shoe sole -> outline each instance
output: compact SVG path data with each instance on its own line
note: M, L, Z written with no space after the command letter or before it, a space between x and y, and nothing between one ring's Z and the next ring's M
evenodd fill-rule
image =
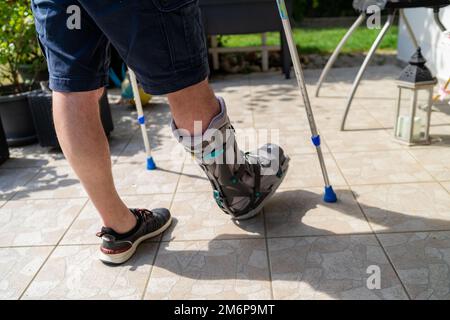
M100 251L100 256L99 258L103 263L111 265L117 265L122 264L128 260L133 256L136 251L138 246L144 241L157 236L164 232L171 224L172 220L171 216L168 221L159 229L151 233L145 235L137 239L133 244L131 248L124 252L117 254L106 254Z
M251 219L260 213L267 202L273 195L276 191L283 181L286 175L289 168L289 163L290 159L287 155L286 158L282 166L285 166L282 177L279 179L277 184L274 184L271 191L261 203L254 209L250 211L244 215L237 217L233 217L232 220L237 220L235 221Z

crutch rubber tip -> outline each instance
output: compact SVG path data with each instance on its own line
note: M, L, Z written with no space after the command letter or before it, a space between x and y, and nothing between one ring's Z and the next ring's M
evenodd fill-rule
M336 194L333 189L332 186L329 186L325 187L324 201L328 203L333 203L337 202L337 198Z
M156 169L156 165L153 159L153 157L151 157L147 159L147 170L154 170Z

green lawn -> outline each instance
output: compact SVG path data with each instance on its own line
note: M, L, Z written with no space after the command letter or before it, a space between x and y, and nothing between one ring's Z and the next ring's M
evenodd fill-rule
M348 30L347 28L329 28L323 29L309 28L307 29L294 29L294 35L296 42L300 46L303 53L331 53ZM342 51L347 53L354 52L363 52L368 50L375 39L380 30L372 30L365 28L359 28L352 36ZM261 38L259 34L249 34L247 35L232 35L222 36L222 42L225 47L254 46L261 44ZM388 32L380 46L380 49L389 50L397 50L398 27L396 25ZM279 34L275 32L268 34L267 39L269 45L279 45Z

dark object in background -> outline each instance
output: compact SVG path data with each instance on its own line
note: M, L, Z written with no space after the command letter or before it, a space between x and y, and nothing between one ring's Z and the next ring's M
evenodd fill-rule
M220 35L237 34L258 33L271 32L276 31L280 32L283 69L283 73L289 78L290 74L291 60L276 2L273 0L248 0L244 1L228 0L201 0L200 5L205 31L207 35ZM286 5L289 12L292 12L292 0L287 0Z
M30 144L36 142L36 134L29 108L27 97L30 91L16 94L0 95L0 117L2 120L3 127L7 141L9 146L18 146ZM8 86L2 87L2 92L8 92Z
M450 5L450 0L353 0L353 5L354 9L360 12L366 12L370 6L377 5L381 10L388 9L396 9L417 8L424 7L435 8L444 7Z
M36 131L39 143L42 147L54 147L59 148L59 144L54 126L52 114L52 96L51 91L43 90L38 90L28 95L30 108ZM107 96L107 90L105 89L103 94L99 101L101 118L104 130L107 136L114 128L110 108Z
M8 158L9 160L9 151L7 142L3 128L1 118L0 119L0 164L1 164L7 160Z

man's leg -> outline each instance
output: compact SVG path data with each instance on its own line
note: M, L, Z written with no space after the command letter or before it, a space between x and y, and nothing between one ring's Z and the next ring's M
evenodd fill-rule
M202 123L202 133L206 130L211 121L220 111L220 105L213 91L210 87L207 80L204 81L174 93L168 94L168 98L172 113L176 126L180 129L185 129L192 135L194 135L194 122L197 121Z
M159 208L151 210L141 209L128 209L119 196L115 188L113 180L110 155L108 144L101 121L98 101L104 89L98 89L86 92L66 93L54 91L53 96L53 113L55 126L61 147L67 159L83 185L93 203L97 209L104 223L104 227L97 235L103 239L101 247L101 260L107 263L120 264L128 260L134 253L137 247L142 241L161 234L171 223L170 213L167 209Z
M119 197L114 185L112 174L109 147L101 122L98 101L104 89L100 89L92 91L73 93L67 93L53 92L53 111L55 126L60 144L65 156L79 178L93 203L100 214L105 226L113 229L119 233L124 233L132 229L136 223L136 218L130 211Z
M187 88L168 94L169 101L173 117L172 128L175 136L196 159L207 176L213 186L215 199L220 208L235 219L247 219L257 215L279 186L285 177L288 167L289 159L284 153L283 149L274 144L266 144L254 152L246 153L240 150L237 144L234 131L227 114L224 100L215 96L213 91L209 86L208 81L205 80ZM195 122L201 122L201 131L196 127Z

